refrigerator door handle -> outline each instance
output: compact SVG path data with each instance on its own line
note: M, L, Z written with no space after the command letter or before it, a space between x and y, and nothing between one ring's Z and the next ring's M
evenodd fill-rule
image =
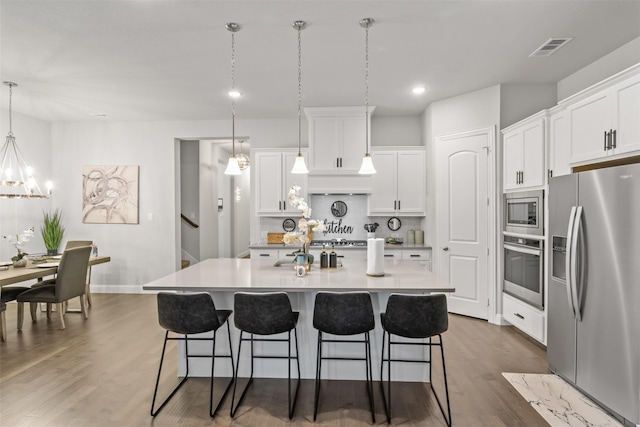
M572 291L573 285L573 273L571 260L574 252L573 239L575 217L576 215L576 206L572 206L568 222L567 237L565 272L568 303L572 311L574 319L575 317L575 307L573 303Z
M571 293L572 305L574 312L575 318L580 321L581 319L581 313L578 295L578 286L577 282L578 270L578 240L582 226L581 218L582 216L582 206L577 206L574 220L571 244L571 253L570 257L571 269L571 282L570 287Z

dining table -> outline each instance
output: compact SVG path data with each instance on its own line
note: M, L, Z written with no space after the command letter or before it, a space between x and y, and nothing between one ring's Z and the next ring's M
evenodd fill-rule
M48 258L41 262L35 262L30 259L25 267L15 267L8 265L8 269L4 270L0 269L0 287L10 285L16 284L34 279L39 281L48 276L56 275L59 259L52 258ZM110 256L92 256L89 260L89 267L96 265L111 262Z
M206 292L211 294L217 309L233 309L234 292L287 292L293 309L300 313L297 329L299 341L301 372L303 378L315 378L316 338L317 332L312 325L315 295L321 291L343 292L348 291L365 291L370 293L375 314L376 328L371 334L372 348L378 350L371 353L374 366L378 363L382 337L379 313L385 309L388 297L392 293L426 294L455 292L455 287L431 272L424 264L411 260L384 259L384 275L367 275L367 259L345 259L336 269L320 269L317 263L312 264L310 271L304 277L297 277L292 260L254 259L211 258L144 284L143 289L148 291L191 292ZM350 362L337 361L328 366L323 376L332 379L364 379L364 367ZM255 360L255 377L287 378L286 364L272 359ZM399 381L429 381L429 369L423 364L409 364L408 368L394 375ZM206 359L196 358L189 361L189 376L210 376L210 364ZM409 348L394 350L394 357L407 358L424 356L424 349L419 346L402 346ZM178 376L184 375L186 367L183 343L179 343L178 360ZM256 350L277 353L281 349L271 343L255 342ZM199 350L206 354L207 350L202 342L189 342L189 352L195 354ZM223 363L216 363L216 375L230 376L230 368ZM238 332L233 330L233 314L230 319L232 330L232 344L236 352ZM226 333L220 333L217 338L220 342L220 348L226 348ZM354 347L346 351L358 355L361 349ZM248 360L243 360L242 366L248 366ZM249 375L241 371L240 376ZM329 354L335 350L329 348Z

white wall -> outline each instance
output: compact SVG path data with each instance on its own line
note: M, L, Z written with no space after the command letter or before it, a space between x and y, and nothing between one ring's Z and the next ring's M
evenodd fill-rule
M557 82L557 100L560 101L602 80L628 68L640 62L640 36L578 71Z
M551 84L513 84L501 85L500 90L500 129L505 128L544 109L550 108L556 105L557 91L557 84L549 83Z
M23 247L26 252L32 254L46 252L40 232L43 216L43 210L49 210L53 202L64 189L64 184L56 180L52 172L51 163L52 150L51 145L51 125L47 122L13 112L12 117L13 121L12 128L16 142L28 165L34 168L34 175L42 191L46 192L45 181L52 180L55 186L53 195L53 199L38 200L14 199L0 199L0 235L16 234L30 227L35 227L35 236ZM3 239L0 239L0 261L6 261L18 253L16 249ZM3 139L0 144L4 144L4 137L9 133L9 110L1 109L0 114L0 134ZM63 212L64 220L67 212Z
M176 139L228 138L231 130L230 121L192 121L188 122L103 122L57 123L52 126L52 151L47 139L41 146L52 152L53 176L58 188L52 206L63 208L68 238L96 240L101 254L112 256L112 262L93 269L92 283L100 291L135 291L141 289L141 285L179 269L176 239L179 234L180 221L176 197ZM139 205L140 223L135 225L83 224L81 216L81 174L83 165L105 165L110 164L140 165ZM297 119L287 120L236 120L236 133L251 139L253 147L292 147L297 145ZM153 220L149 220L149 214L153 214ZM12 221L15 215L7 215ZM36 217L42 216L39 209ZM252 222L256 218L251 214Z
M371 121L371 146L418 146L423 145L424 138L422 133L421 118L418 114L418 116L405 116L399 117L391 116L387 117L383 116L372 116Z

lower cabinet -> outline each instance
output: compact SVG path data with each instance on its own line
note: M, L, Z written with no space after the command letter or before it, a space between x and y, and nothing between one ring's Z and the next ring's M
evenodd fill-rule
M543 343L546 341L545 326L545 313L507 294L503 294L503 313L504 319L533 338Z
M274 262L280 259L289 259L293 260L294 254L292 253L296 250L292 248L290 249L250 249L250 259L264 259L266 258L275 260Z

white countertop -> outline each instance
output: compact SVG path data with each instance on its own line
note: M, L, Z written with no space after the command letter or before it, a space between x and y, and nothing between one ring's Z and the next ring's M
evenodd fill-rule
M372 291L417 292L454 292L455 288L448 283L440 279L419 263L409 260L385 260L383 277L371 277L366 275L366 260L343 260L343 266L332 270L320 270L315 263L307 276L300 278L295 275L293 263L275 267L273 259L208 259L146 284L142 288L148 290L215 291L271 291L304 292L324 290L343 291L365 290Z
M277 250L281 249L294 251L301 248L301 245L267 244L269 243L251 243L248 249L262 249ZM432 246L401 244L385 244L385 250L399 250L403 249L408 250L431 250ZM367 246L335 246L335 251L344 250L366 250ZM312 246L309 250L321 250L322 246Z

